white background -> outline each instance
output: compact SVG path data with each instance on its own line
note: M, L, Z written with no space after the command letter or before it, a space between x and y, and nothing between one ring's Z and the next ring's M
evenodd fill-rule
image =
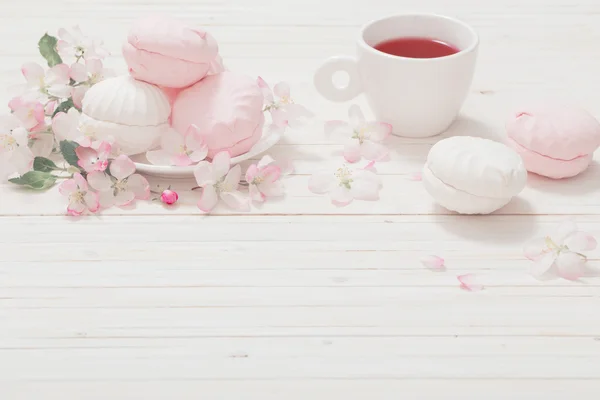
M420 170L430 146L440 139L391 139L392 161L378 166L384 183L380 202L356 202L345 208L335 208L326 197L314 195L306 189L309 175L322 168L334 169L341 165L340 146L325 139L319 124L291 133L270 154L295 159L296 173L286 181L288 197L241 215L223 207L210 217L202 216L190 196L174 211L149 202L131 210L108 210L100 216L75 221L64 216L66 203L56 190L36 195L0 185L0 399L7 399L375 399L597 399L600 386L600 291L598 280L538 282L528 275L529 262L522 257L523 243L547 232L571 215L583 229L600 237L600 169L596 161L582 176L561 182L531 176L523 194L494 215L482 217L455 216L434 205L420 183L408 178ZM380 0L226 1L166 0L2 1L0 20L0 88L20 82L20 64L40 60L35 47L40 35L79 23L86 34L103 38L113 55L107 62L122 73L126 71L119 49L131 20L147 11L169 13L205 27L218 39L226 67L274 82L287 80L297 101L310 107L321 120L344 119L349 104L331 104L316 95L311 76L321 59L334 54L353 54L353 39L362 23L394 12L425 11L453 15L475 26L482 40L476 77L462 116L448 133L500 138L505 120L519 103L546 96L573 100L600 118L600 3L596 0ZM459 290L455 275L475 272L486 288L477 294ZM429 253L446 257L448 272L438 274L424 269L418 260ZM3 105L9 94L0 92Z

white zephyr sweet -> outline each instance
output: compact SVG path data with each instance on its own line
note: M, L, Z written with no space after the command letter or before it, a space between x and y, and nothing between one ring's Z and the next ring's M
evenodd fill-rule
M441 140L432 147L428 155L422 174L424 186L437 203L450 210L463 214L488 214L504 206L526 186L527 172L520 156L510 148L502 144L491 140L476 137L458 136Z
M82 104L82 112L80 120L80 130L85 133L91 133L100 140L108 140L112 137L123 154L132 155L146 152L157 145L163 132L169 127L169 118L171 110L168 98L161 89L151 84L136 80L128 75L111 78L100 82L89 89L85 95Z

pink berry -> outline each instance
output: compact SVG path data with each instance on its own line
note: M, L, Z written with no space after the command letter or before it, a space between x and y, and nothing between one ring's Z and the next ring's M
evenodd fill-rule
M178 194L174 191L167 189L162 192L161 197L161 201L167 205L171 205L177 202L178 200Z

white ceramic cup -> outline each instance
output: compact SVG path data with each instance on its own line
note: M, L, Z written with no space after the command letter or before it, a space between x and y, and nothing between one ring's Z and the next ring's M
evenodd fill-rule
M469 91L476 63L478 44L478 37L475 31L465 23L449 17L431 14L402 14L376 20L363 26L357 41L357 57L337 56L329 59L315 72L314 83L319 93L327 99L337 102L349 101L364 92L371 108L378 120L392 124L394 134L405 137L430 137L444 132L456 118ZM436 39L457 47L460 51L452 55L436 58L409 58L392 55L378 51L373 47L384 41L402 37L416 37ZM333 83L334 74L340 71L347 72L349 79L348 86L338 87Z

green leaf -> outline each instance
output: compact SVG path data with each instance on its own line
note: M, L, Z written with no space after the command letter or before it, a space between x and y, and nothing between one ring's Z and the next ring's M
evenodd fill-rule
M35 171L30 171L17 178L9 179L10 182L15 184L24 186L32 189L39 190L43 190L47 189L51 187L56 183L57 177L47 172Z
M39 51L42 56L46 60L49 67L53 67L54 66L62 63L62 60L58 53L56 48L58 40L54 37L47 34L47 33L39 40L38 45Z
M79 147L79 144L72 141L64 140L60 142L60 150L62 155L66 162L73 166L78 167L78 157L75 151L76 148Z
M65 112L66 114L70 108L74 107L76 108L71 97L69 99L64 101L58 105L54 112L52 116L53 118L57 113L61 112Z
M43 157L36 157L34 158L33 167L34 171L46 172L50 172L59 169L55 163L51 160L47 158Z

